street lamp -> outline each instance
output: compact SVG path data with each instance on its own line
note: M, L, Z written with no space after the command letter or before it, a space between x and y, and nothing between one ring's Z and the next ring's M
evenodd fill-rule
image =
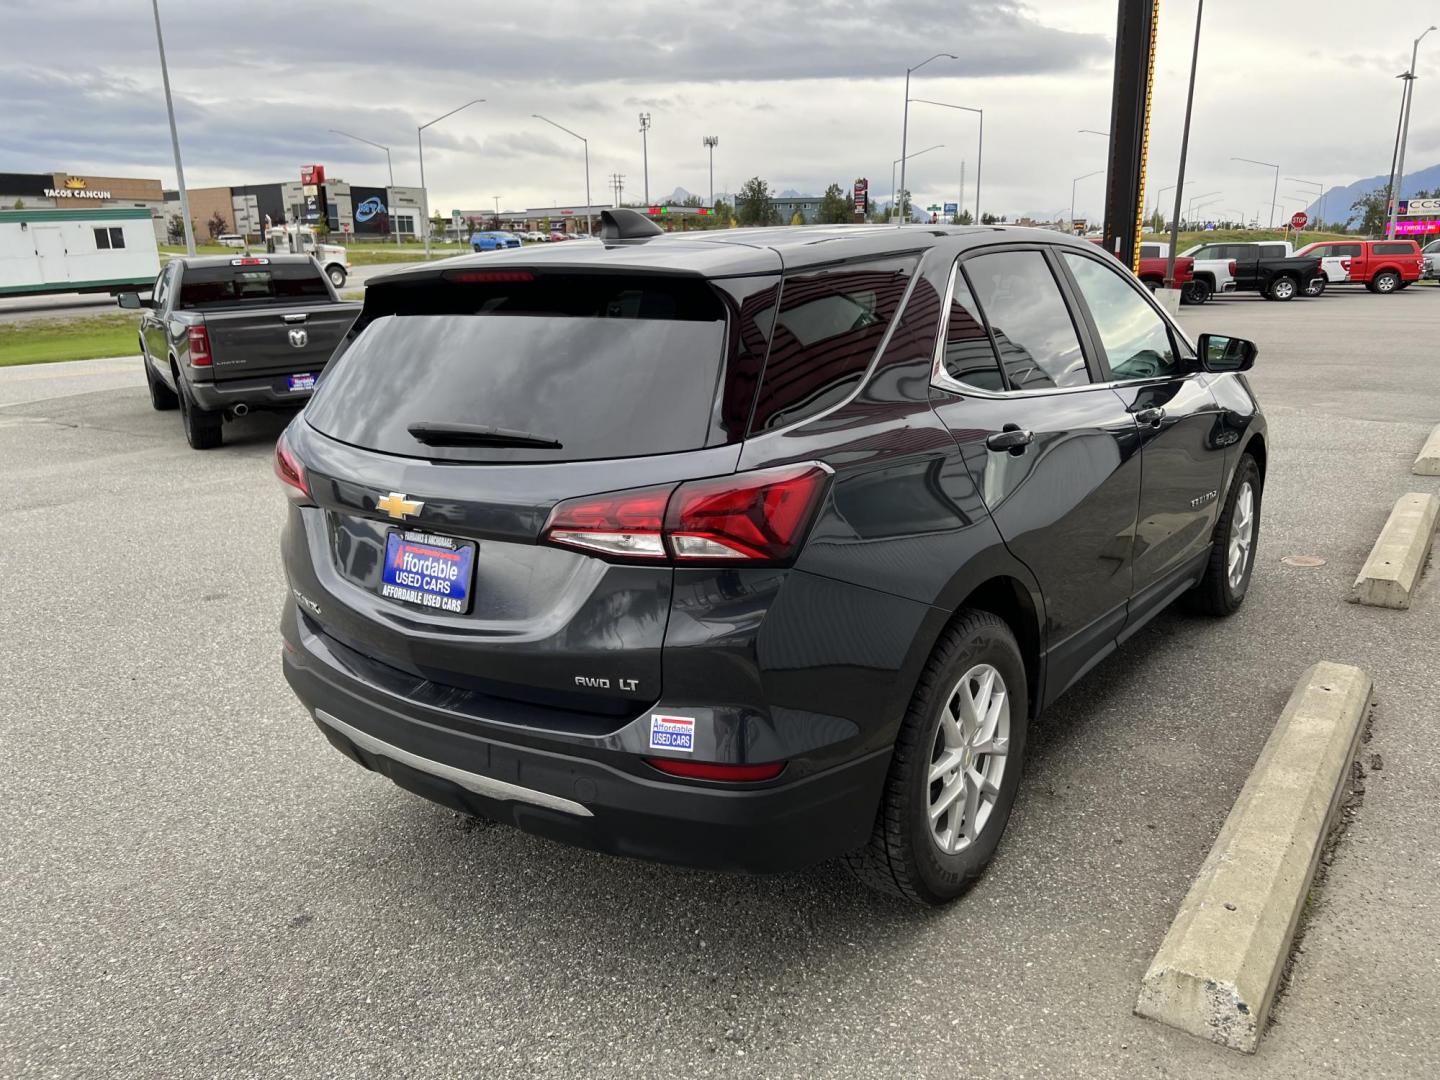
M587 234L594 236L591 206L591 196L588 154L588 140L567 128L539 114L532 114L532 117L540 120L580 140L584 147L585 169L585 197L587 213Z
M718 145L718 136L702 136L702 144L708 148L709 154L710 206L713 211L714 203L713 162L713 154L715 146Z
M1070 213L1068 221L1069 231L1073 232L1075 215L1075 199L1077 186L1079 181L1103 174L1106 171L1102 169L1091 172L1072 180L1072 195L1070 207Z
M983 160L983 125L984 113L983 109L924 99L909 99L918 103L922 103L974 113L980 116L977 153L975 225L980 223L980 200ZM901 182L903 188L904 180L902 164L902 171Z
M1194 209L1194 205L1198 200L1211 198L1211 197L1223 194L1217 191L1217 192L1206 193L1189 197L1187 204L1186 221L1190 220L1193 214Z
M393 215L391 205L394 199L394 188L393 167L390 148L359 136L336 129L327 129L332 133L338 134L383 150L386 154L390 188L387 192L386 220L390 221ZM400 242L399 233L392 228L397 246Z
M162 78L172 141L172 146L177 178L177 183L187 254L192 256L196 253L193 229L190 214L187 189L184 177L177 129L174 112L157 0L152 0Z
M640 127L639 131L642 135L642 145L644 180L644 192L646 206L650 205L648 183L648 131L651 125L651 115L643 112L639 117Z
M902 165L902 159L898 158L892 162L892 205L890 213L893 217L897 209L899 200L895 185L895 174L896 166ZM937 149L943 148L945 144L937 144L908 156L912 159Z
M1275 169L1275 180L1272 195L1271 213L1269 227L1273 229L1276 204L1276 197L1278 193L1278 182L1280 175L1280 165L1242 157L1231 157L1230 160L1249 163Z
M1398 212L1398 204L1403 193L1403 173L1410 116L1413 105L1413 85L1419 44L1424 37L1438 28L1432 25L1413 41L1412 60L1405 83L1406 89L1406 101L1403 111L1403 119L1395 177L1395 188L1394 197L1388 209L1388 220L1386 237L1394 234Z
M905 82L905 99L902 124L902 153L898 160L900 164L900 188L905 188L905 166L908 156L907 148L908 142L908 106L910 102L909 88L911 75L935 59L944 58L955 60L960 59L953 54L943 53L937 53L911 68L907 68Z
M1319 193L1319 208L1317 214L1317 227L1324 222L1324 183L1316 181L1292 177L1285 177L1285 179L1305 185L1315 187ZM1315 199L1311 198L1309 202L1314 203Z
M428 190L426 190L423 157L423 130L472 105L483 103L487 99L474 99L428 122L417 127L417 142L424 222L421 227L425 237L425 259L430 259L430 217L428 199Z
M1077 133L1088 133L1103 137L1108 139L1110 136L1110 132L1104 132L1093 129L1077 129Z

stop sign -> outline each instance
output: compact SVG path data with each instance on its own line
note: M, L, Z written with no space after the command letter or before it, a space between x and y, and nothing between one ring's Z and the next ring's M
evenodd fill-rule
M1297 230L1302 230L1308 224L1308 217L1306 213L1302 212L1296 212L1290 220L1291 227Z

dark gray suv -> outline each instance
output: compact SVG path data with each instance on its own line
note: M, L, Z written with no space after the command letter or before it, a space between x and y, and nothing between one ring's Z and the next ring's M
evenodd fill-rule
M1255 360L1249 341L1203 336L1195 347L1130 274L1095 245L1040 231L988 228L822 227L663 235L636 214L607 212L603 240L456 259L372 279L362 313L309 404L276 446L276 469L292 502L281 544L292 595L283 609L284 674L325 735L343 754L436 802L604 851L707 867L774 872L842 855L865 882L930 905L958 896L991 858L1018 792L1028 721L1177 597L1212 615L1237 609L1249 584L1267 456L1264 420L1242 374Z

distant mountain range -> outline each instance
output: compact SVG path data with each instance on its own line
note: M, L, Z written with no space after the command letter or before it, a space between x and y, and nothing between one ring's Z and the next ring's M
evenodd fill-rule
M1351 207L1356 200L1378 189L1383 189L1390 178L1387 173L1357 181L1345 186L1337 186L1326 190L1323 196L1323 214L1321 213L1322 199L1318 199L1307 208L1306 212L1313 220L1317 215L1328 221L1344 221L1352 214ZM1440 187L1440 163L1418 171L1407 173L1401 190L1405 197L1419 190L1432 190Z

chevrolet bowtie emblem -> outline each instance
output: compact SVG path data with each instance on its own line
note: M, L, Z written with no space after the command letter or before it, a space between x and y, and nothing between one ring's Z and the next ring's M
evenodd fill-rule
M376 508L386 513L394 519L400 520L417 515L424 506L423 501L411 500L404 494L392 491L385 497L376 501Z

